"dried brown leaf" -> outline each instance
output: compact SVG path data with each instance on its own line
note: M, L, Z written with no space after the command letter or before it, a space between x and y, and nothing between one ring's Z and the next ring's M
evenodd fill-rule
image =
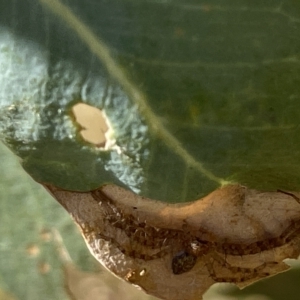
M65 286L67 293L71 299L76 300L111 300L115 299L130 300L154 300L154 297L151 297L143 293L127 283L119 280L114 276L110 273L105 270L95 273L82 271L73 264L72 263L64 264Z
M194 202L182 204L168 204L141 197L116 185L107 185L93 191L85 193L66 191L50 185L44 185L47 189L72 216L80 228L90 251L106 268L119 277L142 288L146 292L163 299L176 300L198 300L209 287L216 282L228 282L235 283L241 288L261 279L284 271L290 268L282 261L287 258L298 258L300 251L300 193L294 193L281 191L273 192L261 192L238 185L229 185L215 191L204 198Z

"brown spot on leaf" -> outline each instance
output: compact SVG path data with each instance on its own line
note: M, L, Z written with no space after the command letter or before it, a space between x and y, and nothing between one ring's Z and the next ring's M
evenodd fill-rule
M52 237L52 233L51 230L47 229L44 229L40 231L40 237L42 241L47 242L51 241Z
M43 275L44 275L50 272L51 268L51 267L48 263L43 261L44 262L40 262L37 267L38 268L38 272Z
M35 257L38 256L40 253L40 247L39 249L38 245L34 244L29 244L26 248L26 253L29 254L27 255L31 257Z

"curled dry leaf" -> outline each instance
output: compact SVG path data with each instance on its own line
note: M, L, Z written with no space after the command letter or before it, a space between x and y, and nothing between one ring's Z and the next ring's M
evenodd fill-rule
M244 287L260 279L285 271L290 268L282 261L287 258L297 258L300 253L300 193L294 193L281 191L273 192L261 192L238 185L229 185L217 190L200 200L183 204L168 204L141 197L116 185L107 185L93 191L85 193L66 191L50 185L44 185L48 190L72 216L81 229L88 247L97 260L117 276L141 288L148 293L164 299L175 300L198 300L209 287L216 282L231 282Z

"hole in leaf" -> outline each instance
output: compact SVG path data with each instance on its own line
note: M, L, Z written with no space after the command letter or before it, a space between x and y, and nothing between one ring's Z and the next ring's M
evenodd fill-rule
M88 105L84 103L78 103L72 107L72 112L75 118L76 123L77 123L81 126L80 135L85 141L105 150L109 149L114 145L115 141L111 138L112 134L112 129L106 116L105 112L95 107Z

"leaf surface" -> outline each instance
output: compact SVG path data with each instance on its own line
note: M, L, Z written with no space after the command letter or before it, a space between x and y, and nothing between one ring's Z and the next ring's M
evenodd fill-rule
M141 285L147 292L167 298L174 295L168 288L182 286L182 296L199 297L214 282L231 281L243 286L257 279L283 271L288 267L281 261L288 257L295 258L299 255L297 194L283 191L299 191L299 45L300 5L294 0L238 1L234 0L220 1L148 1L120 0L104 1L17 0L0 3L0 127L2 140L22 159L23 166L34 179L58 190L89 191L109 183L131 190L143 197L170 202L181 202L199 199L222 186L230 184L265 195L248 207L240 206L235 197L219 197L211 212L198 202L183 214L165 204L143 201L148 207L144 219L153 223L151 228L169 228L180 236L170 238L162 257L148 260L130 252L155 257L156 250L140 247L138 242L124 250L118 235L109 237L102 234L103 228L90 223L94 216L76 219L80 226L87 223L92 231L84 232L92 251L99 248L97 242L112 245L121 261L114 273L120 272L123 263L131 265L133 271L121 270L120 277ZM80 137L81 128L71 111L80 101L103 110L112 126L116 147L108 150L86 142ZM185 217L191 221L192 240L183 238ZM155 209L151 212L154 205L167 211L168 220L162 219ZM191 275L196 273L199 279L196 290L186 288L192 283ZM131 193L121 210L127 209L131 199L141 199ZM195 232L195 227L210 229L200 237ZM153 277L154 270L161 271L158 278ZM247 212L249 207L253 209L249 220ZM106 265L106 258L103 253L99 256ZM202 243L211 245L211 253ZM264 194L258 190L270 191L281 190ZM165 285L161 286L162 279L168 279ZM115 253L107 251L113 260ZM233 231L231 222L238 224ZM105 216L108 223L112 224L110 217ZM42 263L40 270L47 270ZM243 258L238 259L235 250ZM177 252L170 251L173 245Z
M71 215L80 228L88 247L95 258L109 270L120 278L140 287L147 293L166 300L193 300L200 299L209 287L217 282L225 282L234 283L241 288L261 279L290 269L284 260L288 258L297 259L300 254L300 193L278 192L260 192L236 185L230 185L214 192L202 199L194 202L182 204L168 204L141 197L127 190L114 185L107 185L94 191L82 193L63 190L51 185L43 185Z
M21 168L18 160L0 143L1 168L0 189L0 234L1 238L0 249L0 299L38 300L43 299L48 300L59 299L64 300L68 299L63 284L63 273L62 264L52 240L51 229L56 228L61 234L68 249L72 249L72 257L77 266L86 270L93 270L93 260L86 250L85 245L69 217L45 192Z
M36 180L51 183L72 190L89 190L105 183L114 183L128 188L140 194L154 199L176 202L194 200L229 182L243 184L256 189L271 190L279 188L287 190L299 190L299 127L299 43L300 6L294 1L269 0L265 1L190 1L182 3L177 1L101 1L17 0L1 5L1 66L5 72L1 74L1 130L6 141L23 160L24 167ZM121 151L98 151L95 147L82 141L71 113L72 106L80 101L104 110L114 129L116 141Z

